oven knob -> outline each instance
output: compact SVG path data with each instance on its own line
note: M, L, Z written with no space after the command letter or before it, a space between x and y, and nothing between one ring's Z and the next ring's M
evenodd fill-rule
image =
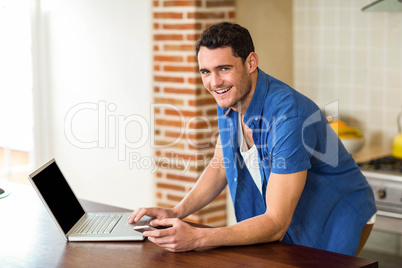
M378 191L378 195L380 199L384 199L386 196L386 191L383 187L383 189L379 189Z

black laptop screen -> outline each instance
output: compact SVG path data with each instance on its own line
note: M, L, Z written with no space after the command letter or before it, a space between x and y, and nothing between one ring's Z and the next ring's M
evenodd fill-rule
M62 173L55 162L52 163L32 178L32 179L54 216L65 233L69 231L85 213L85 212L69 186Z

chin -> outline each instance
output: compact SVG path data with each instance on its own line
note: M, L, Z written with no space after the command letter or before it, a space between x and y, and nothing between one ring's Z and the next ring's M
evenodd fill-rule
M223 109L227 109L232 107L236 105L234 104L221 103L217 102L218 106Z

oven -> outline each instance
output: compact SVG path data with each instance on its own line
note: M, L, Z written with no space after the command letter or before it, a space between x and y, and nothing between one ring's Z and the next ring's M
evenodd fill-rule
M358 163L373 190L377 211L376 221L373 228L373 231L365 247L373 251L383 253L400 258L402 257L402 159L398 159L391 156L378 158L365 162Z

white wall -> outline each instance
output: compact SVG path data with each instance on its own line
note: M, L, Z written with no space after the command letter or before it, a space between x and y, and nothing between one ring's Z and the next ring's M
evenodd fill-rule
M143 142L149 134L150 109L152 88L151 79L152 72L151 39L151 1L115 0L53 0L42 2L42 42L42 58L37 59L42 66L41 71L46 70L47 76L43 78L35 97L41 96L47 99L41 104L46 107L36 107L38 115L45 110L49 115L36 116L36 126L43 126L40 130L36 129L36 142L42 134L49 137L46 141L42 141L37 150L42 150L42 157L55 157L66 178L77 195L81 198L128 208L153 205L154 201L153 187L151 170L148 166L151 153L150 142ZM143 168L137 165L130 169L129 153L135 153L136 158L142 157ZM127 144L133 146L136 142L139 148L132 149L119 146ZM48 63L44 68L41 60Z
M365 149L376 147L391 151L393 138L398 134L397 123L397 116L401 112L402 98L402 55L401 51L402 41L402 12L362 12L361 8L374 1L368 0L352 1L294 1L294 58L295 88L310 97L322 108L335 101L339 101L339 117L352 127L358 127L365 137L366 142L363 150L355 156L366 157Z

